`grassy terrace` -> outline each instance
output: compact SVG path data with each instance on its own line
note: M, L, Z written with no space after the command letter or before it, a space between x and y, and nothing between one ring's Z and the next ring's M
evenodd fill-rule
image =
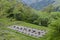
M54 30L47 28L48 27L39 26L32 24L20 21L10 21L7 19L0 19L0 25L1 23L0 28L0 40L50 40L50 38L51 38L54 31ZM17 25L24 26L37 29L42 30L47 30L48 31L46 35L44 37L40 38L36 38L23 34L18 32L14 30L13 30L6 28L10 25Z

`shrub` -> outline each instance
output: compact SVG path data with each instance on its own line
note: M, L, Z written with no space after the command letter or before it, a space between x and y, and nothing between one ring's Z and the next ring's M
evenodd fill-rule
M51 28L57 31L58 32L60 32L60 19L54 21L48 26Z

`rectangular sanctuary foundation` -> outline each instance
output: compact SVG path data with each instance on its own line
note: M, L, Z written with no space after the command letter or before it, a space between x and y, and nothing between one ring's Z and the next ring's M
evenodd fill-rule
M8 28L15 30L16 30L21 33L31 36L39 38L40 37L42 37L47 33L46 30L39 30L35 29L22 26L12 25L14 26L9 26Z

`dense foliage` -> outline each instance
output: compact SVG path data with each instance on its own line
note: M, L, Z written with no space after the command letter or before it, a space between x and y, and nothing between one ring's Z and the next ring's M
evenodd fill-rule
M9 1L11 0L0 0L0 18L7 18L11 20L9 21L13 21L14 18L16 21L23 21L34 24L41 26L48 27L57 31L58 35L60 32L60 12L57 11L60 11L59 6L58 7L54 7L51 5L46 8L45 9L41 11L37 11L25 5L20 2L18 2L15 0Z
M23 21L35 24L43 26L48 26L52 21L60 18L60 12L53 12L55 8L56 7L54 7L51 5L50 5L41 12L37 12L37 13L31 8L25 5L20 2L18 2L15 0L12 1L8 0L1 0L0 3L1 7L0 5L0 14L1 12L0 17L4 17L2 16L9 18L15 19L21 21ZM9 4L9 5L8 6L8 4Z
M9 1L5 0L1 0L0 3L1 7L0 5L0 13L1 11L0 17L3 16L5 17L14 19L27 22L39 25L44 26L48 26L52 20L57 19L60 17L60 16L59 12L53 12L55 8L56 7L54 7L51 5L50 5L41 12L38 13L37 11L37 13L31 8L21 3L16 1L16 0L11 1L7 0ZM8 6L8 4L9 4L9 5ZM44 14L44 12L45 12L45 13ZM51 13L52 12L54 13ZM38 14L38 15L37 16L37 14Z

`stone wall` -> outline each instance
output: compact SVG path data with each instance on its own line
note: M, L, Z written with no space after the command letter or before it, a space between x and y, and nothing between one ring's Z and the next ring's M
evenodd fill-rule
M14 30L16 30L21 33L31 36L39 38L39 37L43 37L46 33L46 30L39 30L35 29L22 26L21 26L14 25L12 26L7 27Z

